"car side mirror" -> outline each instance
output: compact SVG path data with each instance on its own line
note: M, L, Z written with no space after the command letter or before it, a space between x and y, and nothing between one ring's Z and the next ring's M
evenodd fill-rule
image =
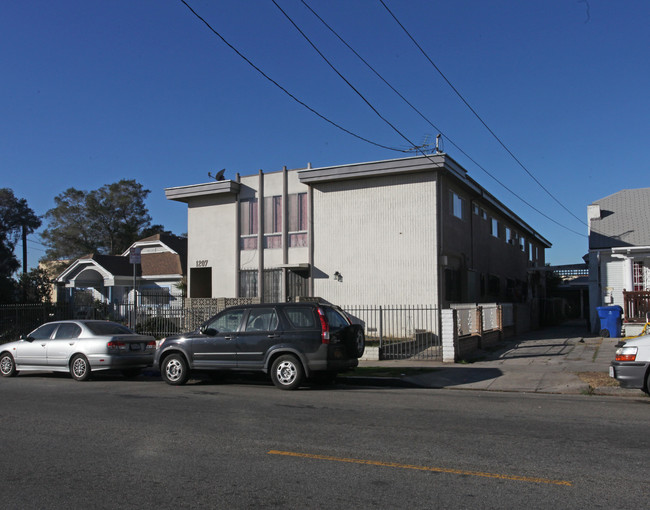
M208 327L201 327L200 329L200 333L201 333L208 336L216 336L218 332L216 329Z
M26 341L31 342L34 340L31 336L22 334L24 335L20 335L20 340L22 340Z

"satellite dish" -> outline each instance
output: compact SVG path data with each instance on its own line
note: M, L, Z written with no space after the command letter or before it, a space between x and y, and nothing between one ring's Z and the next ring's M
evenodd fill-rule
M224 175L226 169L225 168L221 170L214 175L213 176L211 172L208 172L208 176L211 178L215 179L216 181L220 181L225 180Z

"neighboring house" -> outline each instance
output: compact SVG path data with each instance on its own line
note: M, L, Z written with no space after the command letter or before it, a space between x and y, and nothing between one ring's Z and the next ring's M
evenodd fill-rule
M599 318L596 308L601 306L618 305L624 309L626 323L644 323L650 297L650 187L620 191L597 201L588 206L589 232L589 252L588 256L590 288L591 326L593 331L599 331ZM635 328L626 326L627 335Z
M135 264L135 277L138 294L138 304L169 304L173 299L182 295L182 288L186 272L187 250L187 239L165 234L159 234L137 241L120 256L92 254L79 258L57 277L56 283L65 290L63 300L84 303L96 301L107 303L133 302L134 265L130 261L130 251L135 248L140 250L141 258L140 264Z
M534 268L543 267L549 242L467 175L466 171L446 154L439 154L356 164L255 174L225 181L166 188L167 199L188 203L188 235L189 297L258 297L267 302L316 296L341 305L389 304L446 306L453 302L526 301L539 295L542 278L534 274Z

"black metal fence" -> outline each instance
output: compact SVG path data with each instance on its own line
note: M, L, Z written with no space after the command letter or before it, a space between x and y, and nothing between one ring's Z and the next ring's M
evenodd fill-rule
M109 304L97 302L86 304L0 305L0 343L15 340L31 331L43 323L55 320L86 319L110 320L124 324L137 332L160 338L170 335L195 330L206 320L227 306L257 302L257 298L210 299L176 298L173 306L160 304L134 305L130 303L117 303ZM378 347L381 359L442 359L441 339L439 333L439 308L423 306L346 306L342 307L355 321L364 325L368 347Z
M378 346L380 359L425 359L442 360L442 341L439 333L440 323L439 308L430 306L343 306L342 308L357 321L364 325L367 343L369 347Z

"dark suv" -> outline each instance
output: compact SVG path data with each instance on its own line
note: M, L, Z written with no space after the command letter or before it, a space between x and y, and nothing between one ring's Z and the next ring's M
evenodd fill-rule
M163 380L172 385L182 385L189 379L191 371L213 371L217 370L258 371L269 373L274 384L279 388L289 390L296 389L308 378L332 378L337 373L356 367L365 347L365 339L362 325L352 323L343 311L333 305L310 303L284 303L234 306L226 309L205 322L196 332L165 338L160 344L154 356L154 366L160 369Z

